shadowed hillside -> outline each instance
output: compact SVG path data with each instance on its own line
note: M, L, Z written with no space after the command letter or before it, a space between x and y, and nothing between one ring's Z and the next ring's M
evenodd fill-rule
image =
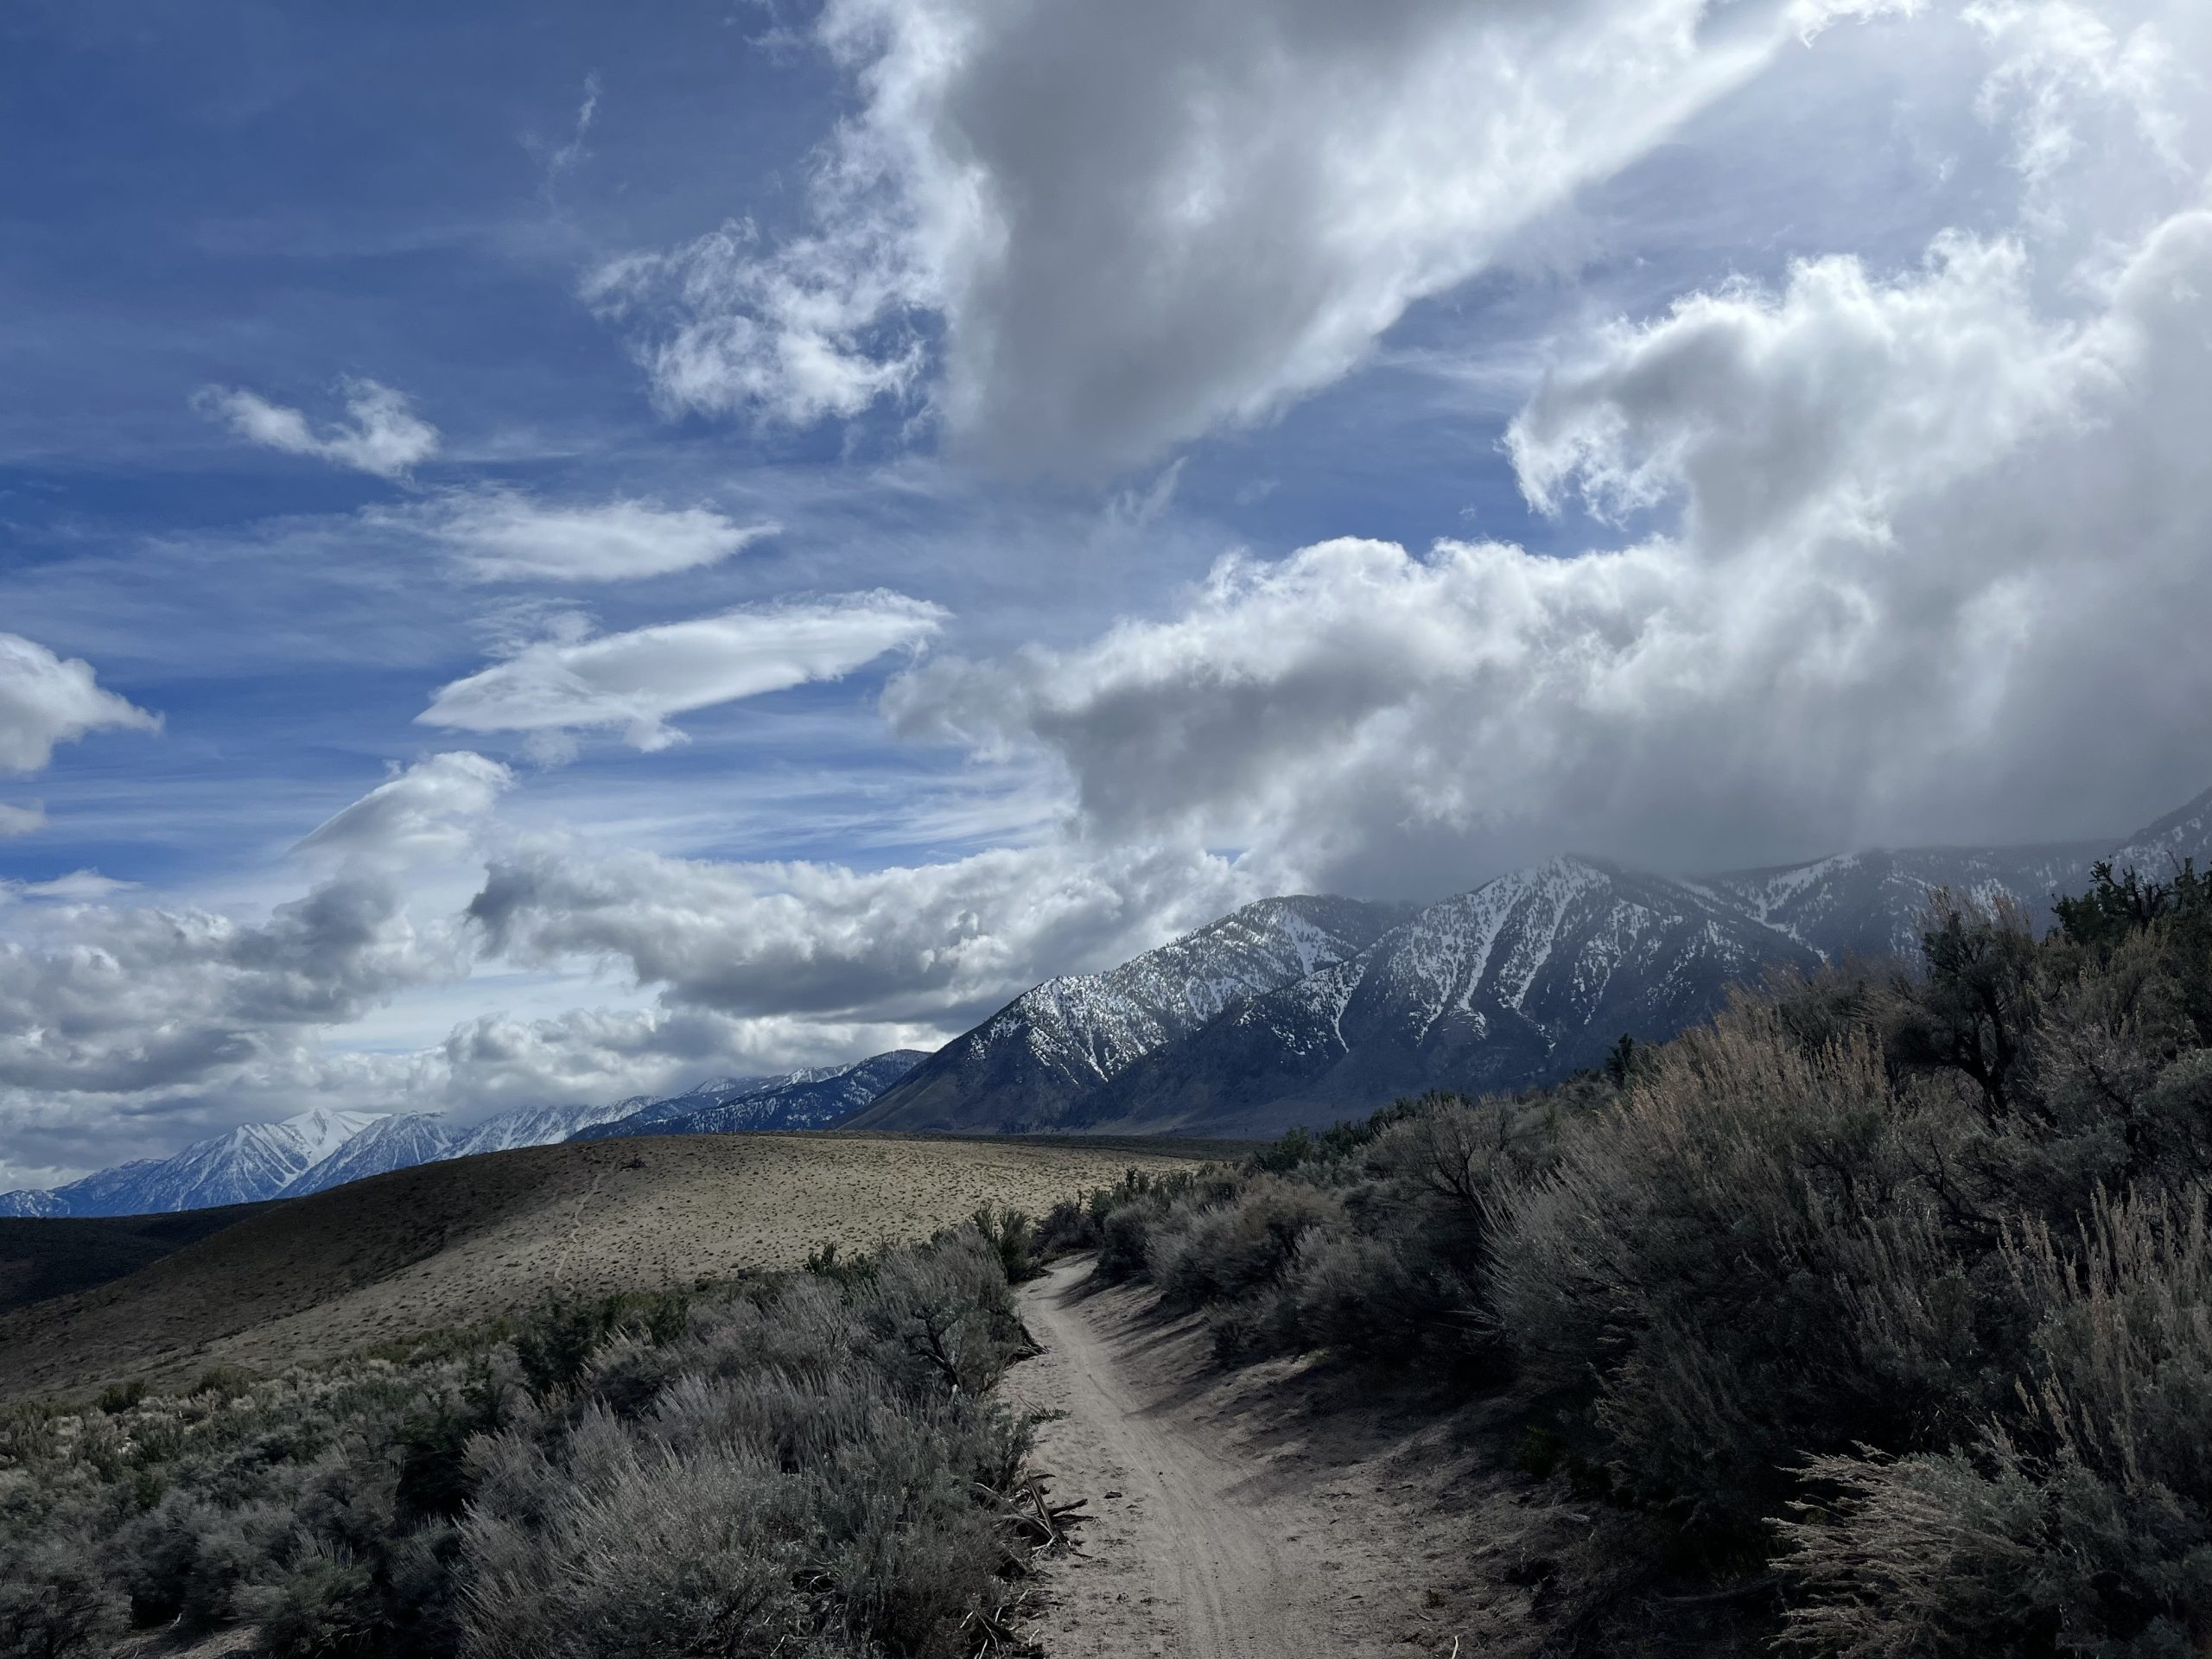
M0 1395L82 1388L129 1377L173 1382L223 1363L261 1370L530 1308L552 1290L582 1294L690 1283L753 1268L795 1265L824 1242L855 1248L921 1237L989 1204L1038 1210L1136 1166L1190 1166L1220 1147L1105 1141L1052 1143L779 1135L751 1136L681 1136L550 1146L418 1166L266 1208L122 1280L0 1317Z
M137 1271L178 1249L267 1208L262 1205L243 1205L173 1213L93 1218L24 1218L0 1216L0 1313L60 1296L83 1292Z

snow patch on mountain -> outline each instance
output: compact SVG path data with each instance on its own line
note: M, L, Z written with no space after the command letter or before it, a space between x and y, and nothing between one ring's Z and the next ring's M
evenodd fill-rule
M375 1118L282 1189L276 1196L295 1198L360 1179L450 1156L454 1140L437 1117L425 1114L404 1114Z

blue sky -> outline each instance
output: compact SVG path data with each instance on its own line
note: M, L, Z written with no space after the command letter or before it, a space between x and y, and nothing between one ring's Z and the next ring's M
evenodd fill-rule
M0 695L1 807L0 1185L51 1179L314 1100L468 1114L936 1041L1039 976L1109 963L1255 895L1297 887L1431 899L1567 846L1681 869L1773 861L1878 841L2031 838L2128 829L2212 778L2197 671L2126 635L2113 583L2180 617L2203 595L2197 489L2127 469L2197 429L2183 375L2203 173L2204 25L2179 3L1427 0L1363 28L1294 0L1139 6L1113 19L1054 0L581 7L192 8L139 3L11 7L0 33L0 634L27 643ZM2053 768L2120 709L2130 735Z

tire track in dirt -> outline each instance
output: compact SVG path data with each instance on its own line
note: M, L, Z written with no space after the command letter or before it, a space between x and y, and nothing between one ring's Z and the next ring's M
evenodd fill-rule
M1094 1516L1081 1533L1082 1553L1054 1567L1035 1636L1052 1659L1157 1655L1173 1659L1303 1659L1409 1653L1403 1630L1385 1631L1386 1611L1409 1595L1404 1517L1361 1482L1336 1481L1294 1434L1270 1433L1262 1446L1210 1409L1205 1334L1188 1322L1164 1326L1147 1319L1127 1294L1088 1294L1086 1262L1062 1265L1020 1292L1021 1314L1045 1351L1008 1379L1017 1404L1052 1416L1039 1426L1038 1459L1061 1498L1085 1497Z

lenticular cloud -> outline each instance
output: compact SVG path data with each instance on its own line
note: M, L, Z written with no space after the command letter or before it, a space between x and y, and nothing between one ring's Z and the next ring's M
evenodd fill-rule
M639 749L658 750L683 740L666 722L671 715L815 681L837 678L888 652L919 646L940 628L945 614L938 607L886 591L742 610L581 640L546 640L528 645L508 659L442 689L418 720L423 724L466 731L537 733L614 728Z

